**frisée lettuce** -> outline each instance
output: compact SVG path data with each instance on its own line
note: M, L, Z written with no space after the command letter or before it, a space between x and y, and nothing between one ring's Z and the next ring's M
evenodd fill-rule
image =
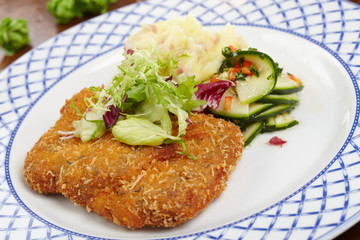
M155 50L143 50L131 49L123 53L125 58L118 67L119 73L104 87L92 87L88 89L94 92L94 96L87 99L88 107L80 120L73 123L75 130L75 136L80 137L83 143L101 136L106 130L111 130L115 138L120 141L130 145L159 145L163 143L168 143L172 141L181 141L181 137L185 134L188 120L191 109L207 103L204 101L193 97L197 89L197 83L194 76L188 77L184 74L174 74L178 63L178 59L188 57L184 54L176 56L176 52L162 53ZM173 131L172 119L172 115L175 115L177 119L177 131ZM174 136L172 132L177 132Z

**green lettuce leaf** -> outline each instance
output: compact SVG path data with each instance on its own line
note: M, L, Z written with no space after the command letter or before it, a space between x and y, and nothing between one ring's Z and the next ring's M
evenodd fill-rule
M163 143L165 139L180 140L180 138L174 137L171 135L167 134L165 130L148 120L140 118L129 118L125 120L118 121L116 125L112 128L112 133L116 139L120 141L129 145L147 145L154 146L159 145Z
M165 54L159 53L154 49L152 51L135 49L124 53L124 59L118 67L119 72L104 89L90 88L96 93L97 99L95 104L91 103L91 108L100 109L105 112L112 106L114 106L121 110L121 114L126 117L118 119L116 124L112 128L112 132L117 140L133 145L157 145L174 141L178 142L185 133L188 123L187 121L192 109L206 103L206 101L197 100L194 95L197 89L196 84L195 77L188 77L184 74L176 75L172 75L177 66L179 58L184 56L174 57L169 53ZM172 115L177 116L178 136L172 136ZM135 132L131 135L130 130Z

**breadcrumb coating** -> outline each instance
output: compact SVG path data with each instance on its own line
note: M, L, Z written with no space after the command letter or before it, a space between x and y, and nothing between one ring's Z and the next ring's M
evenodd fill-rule
M63 139L57 131L73 131L72 122L80 118L74 109L68 106L70 102L68 99L61 111L61 117L51 129L42 136L27 155L24 166L24 176L29 185L37 192L47 194L61 193L77 205L84 206L89 211L93 211L104 218L117 224L133 229L149 226L154 227L172 227L188 221L193 218L224 191L226 183L242 154L244 143L244 139L238 127L227 121L215 118L211 115L199 114L192 116L184 138L187 151L195 156L195 161L180 153L183 148L177 143L161 146L129 146L114 139L109 130L100 138L84 143L78 138ZM84 98L91 95L90 91L84 89L79 93L73 96L73 102L83 113L86 108Z

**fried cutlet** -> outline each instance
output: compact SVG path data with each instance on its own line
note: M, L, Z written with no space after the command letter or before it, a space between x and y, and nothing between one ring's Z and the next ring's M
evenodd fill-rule
M159 227L172 227L190 220L200 212L225 189L227 181L237 162L241 157L244 144L244 140L239 128L232 123L203 114L197 114L191 117L184 139L187 151L195 156L194 160L181 153L182 147L177 143L161 146L130 146L113 139L111 132L107 132L100 138L84 143L77 138L64 139L58 131L73 131L72 122L80 118L74 109L69 106L69 99L61 110L62 115L53 128L43 135L27 155L24 167L24 175L26 180L33 189L41 193L60 193L78 205L85 206L88 211L93 211L113 222L134 229L146 226ZM91 92L85 89L73 97L73 101L80 111L85 111L86 107L84 100L84 96L90 96Z

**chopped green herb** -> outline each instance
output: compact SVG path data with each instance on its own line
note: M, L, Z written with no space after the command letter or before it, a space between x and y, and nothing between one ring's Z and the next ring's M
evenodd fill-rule
M180 151L176 151L176 153L181 154L186 156L190 159L192 160L196 160L196 156L194 156L194 155L187 152L185 143L183 139L177 141L176 142L182 146L183 150L182 152Z
M260 73L259 70L257 70L252 64L249 68L251 72L253 72L256 77L259 77Z
M280 75L282 73L283 69L284 68L280 68L278 63L275 63L277 70L276 68L277 75Z
M225 59L222 63L222 64L219 70L220 73L227 71L228 71L229 68L234 67L234 65L233 61L229 59Z
M235 80L245 81L246 79L246 75L245 75L241 72L236 72L236 75Z
M231 49L228 47L224 47L222 50L222 54L225 58L229 58L233 57L233 53Z
M73 98L71 98L71 102L68 106L72 108L76 111L78 115L83 117L83 115L80 111L75 105L73 101Z
M243 65L243 61L244 63L245 59L244 57L240 57L239 60L239 64L241 68Z

